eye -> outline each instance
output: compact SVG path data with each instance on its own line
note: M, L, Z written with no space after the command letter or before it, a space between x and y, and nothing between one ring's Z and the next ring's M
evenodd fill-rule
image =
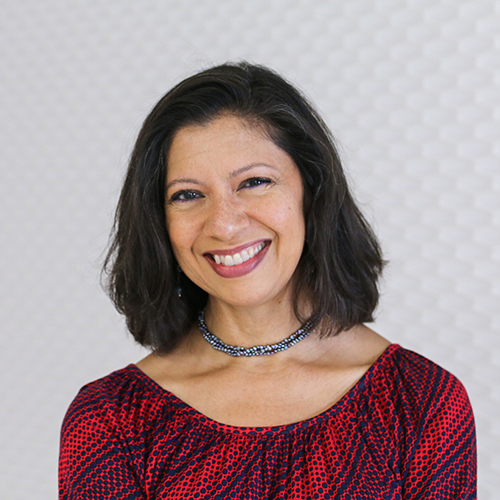
M264 185L270 184L272 182L271 179L262 177L253 177L244 181L239 185L239 189L247 188L251 188L259 186Z
M169 203L178 202L185 202L193 200L195 200L202 197L203 196L200 192L193 190L182 190L177 192L172 195L169 201Z

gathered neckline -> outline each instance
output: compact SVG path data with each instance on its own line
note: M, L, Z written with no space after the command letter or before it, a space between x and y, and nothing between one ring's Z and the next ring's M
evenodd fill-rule
M402 347L398 344L390 344L347 393L330 407L317 415L298 422L273 426L261 426L257 427L243 426L236 426L219 422L209 417L197 410L174 394L160 385L140 369L137 365L133 364L128 365L124 370L132 370L153 392L161 397L166 397L185 413L202 424L216 431L225 433L253 435L257 436L262 435L273 435L294 432L317 425L335 414L339 412L364 390L375 374L389 357Z

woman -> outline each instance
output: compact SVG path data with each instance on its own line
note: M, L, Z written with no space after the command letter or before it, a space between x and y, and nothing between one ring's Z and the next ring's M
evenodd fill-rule
M212 499L352 499L475 498L475 440L473 416L465 391L457 379L431 362L384 339L363 324L371 321L378 299L377 280L384 265L378 243L352 199L331 137L324 123L297 90L269 69L244 63L211 68L181 82L161 99L144 123L133 152L117 212L114 239L106 261L110 294L136 340L153 350L145 359L84 387L71 406L63 424L60 467L60 499L172 499L189 498Z

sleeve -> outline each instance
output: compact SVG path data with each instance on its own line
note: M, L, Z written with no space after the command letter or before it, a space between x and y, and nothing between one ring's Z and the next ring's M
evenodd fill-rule
M61 434L59 465L59 500L108 500L112 499L129 500L142 500L146 498L142 491L141 484L130 458L130 447L122 437L117 420L90 384L82 389L70 406L64 419Z
M414 409L422 416L422 425L409 439L414 443L406 458L403 479L403 500L423 499L444 500L476 500L477 476L476 442L474 418L467 394L463 386L454 376L443 370L443 376L437 379L434 385L424 388L430 395L424 407ZM431 395L438 393L437 398Z

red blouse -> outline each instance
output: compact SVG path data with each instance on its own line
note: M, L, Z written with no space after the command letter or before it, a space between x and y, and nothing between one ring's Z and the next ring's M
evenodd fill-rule
M158 385L133 364L83 387L68 410L62 427L60 462L60 500L250 499L476 499L476 447L473 415L465 389L455 377L427 359L393 343L355 386L335 405L318 416L294 424L272 427L237 427L218 423L203 415Z

